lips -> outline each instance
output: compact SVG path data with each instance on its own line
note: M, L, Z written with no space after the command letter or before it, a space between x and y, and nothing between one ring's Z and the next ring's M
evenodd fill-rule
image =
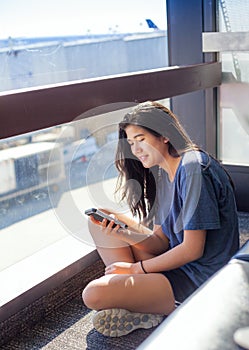
M138 157L141 162L143 163L147 160L148 156L142 156Z

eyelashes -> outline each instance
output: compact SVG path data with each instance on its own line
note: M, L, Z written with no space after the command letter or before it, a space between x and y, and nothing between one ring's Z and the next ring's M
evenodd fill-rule
M131 146L135 145L134 144L134 142L130 141L127 140L127 143ZM142 139L137 139L136 142L141 142L145 140L145 138L140 138Z

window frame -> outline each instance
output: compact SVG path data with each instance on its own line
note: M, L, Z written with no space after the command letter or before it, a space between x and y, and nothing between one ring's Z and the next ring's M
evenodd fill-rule
M94 79L68 84L59 84L38 89L27 89L23 91L18 91L0 94L0 123L5 126L0 131L0 139L6 138L17 135L70 122L84 113L84 117L91 117L86 112L96 107L102 106L113 103L121 103L122 109L122 102L138 103L148 100L158 100L205 89L217 87L221 81L221 65L217 62L213 62L186 66L172 67L122 75L117 75L106 78Z

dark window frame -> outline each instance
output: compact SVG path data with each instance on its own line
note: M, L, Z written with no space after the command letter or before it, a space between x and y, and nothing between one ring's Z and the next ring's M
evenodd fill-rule
M119 103L122 109L122 102L138 103L147 100L157 100L191 92L215 87L219 85L221 81L221 65L217 62L213 62L179 67L171 67L162 69L123 75L119 75L106 78L95 79L71 84L59 85L38 89L33 89L12 93L0 94L0 123L5 126L0 131L0 138L5 138L30 132L37 130L70 122L84 113L84 117L89 116L86 112L96 107L102 106L113 103Z
M218 27L217 20L218 0L190 0L184 3L180 0L167 0L168 33L169 53L169 65L186 65L197 64L203 62L208 62L217 61L217 53L203 53L202 46L202 32L216 32ZM178 115L184 116L182 122L190 127L190 137L197 137L196 142L216 157L218 157L218 136L219 130L218 125L219 103L218 95L219 89L207 89L204 94L202 91L192 94L173 97L171 101L171 109ZM247 185L249 181L249 166L242 166L226 165L234 181L238 210L243 211L249 211L249 188Z

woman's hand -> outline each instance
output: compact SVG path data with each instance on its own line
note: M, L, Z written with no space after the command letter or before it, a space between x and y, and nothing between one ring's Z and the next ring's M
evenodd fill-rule
M140 262L133 263L125 262L116 262L110 265L105 268L105 274L144 274L144 272L141 267Z
M115 224L114 220L117 219L115 216L106 210L101 209L102 212L104 212L114 219L112 220L110 221L106 219L104 219L101 221L95 219L93 215L90 215L90 219L92 223L93 223L100 226L103 233L108 235L112 234L116 234L121 227L119 225L115 225Z
M115 224L115 220L119 220L119 219L115 214L110 212L109 210L100 208L100 211L106 214L114 220L109 221L111 220L107 219L103 219L102 221L95 219L94 215L90 215L90 219L92 222L93 223L98 225L101 227L101 231L106 234L108 235L112 234L116 234L120 229L121 232L121 226ZM123 227L122 230L124 230Z
M108 220L106 219L104 219L101 223L101 230L104 234L109 235L117 234L120 228L121 228L120 225L115 225L114 220L115 218L113 214L109 215L113 217L113 221L112 219L108 224Z

